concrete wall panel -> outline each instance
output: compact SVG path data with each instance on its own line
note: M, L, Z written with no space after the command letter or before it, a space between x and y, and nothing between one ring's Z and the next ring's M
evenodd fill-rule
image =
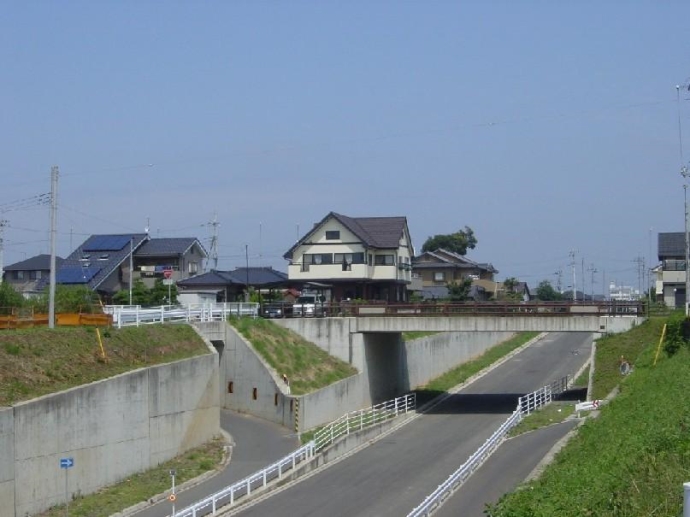
M68 498L77 493L86 494L119 481L129 475L154 466L210 439L220 432L218 364L217 354L203 356L133 372L22 403L0 413L0 502L12 501L4 495L11 492L14 499L9 516L30 515L65 502L65 476L68 476ZM5 445L8 440L5 428L12 419L13 451ZM73 458L75 466L67 470L60 468L60 458ZM11 458L12 465L8 467L5 457ZM6 456L8 449L13 454Z
M13 408L0 408L0 513L0 517L14 517L14 489L15 481L14 448L14 415Z

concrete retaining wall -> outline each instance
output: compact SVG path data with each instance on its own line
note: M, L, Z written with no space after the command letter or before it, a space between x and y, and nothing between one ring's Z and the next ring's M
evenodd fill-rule
M408 389L412 389L426 384L434 378L438 377L453 367L463 364L481 355L490 348L501 342L508 340L515 334L510 332L448 332L420 338L405 344L405 362L407 370L407 377Z
M19 404L0 413L0 445L2 452L0 467L0 512L7 512L3 490L9 484L14 495L14 504L9 512L0 515L23 517L65 502L65 476L68 475L67 496L89 493L118 481L133 473L150 468L208 440L220 433L218 365L216 354L202 356L132 372ZM13 423L12 433L14 446L11 465L6 462L5 429ZM68 470L60 468L60 458L74 458L74 467ZM14 483L6 482L10 478L14 467Z
M220 360L220 377L223 381L220 398L221 407L240 412L245 412L290 428L294 428L293 414L294 402L287 392L287 387L282 380L282 374L275 371L233 327L224 322L224 345ZM207 338L213 334L207 334L207 324L199 324L198 328ZM210 332L218 332L217 328L209 326Z
M236 411L249 413L300 432L331 422L349 412L367 407L394 398L422 385L451 369L480 355L493 346L511 337L513 332L447 332L405 343L400 332L351 332L353 318L323 318L308 319L297 318L278 320L275 323L294 331L332 355L348 362L358 369L359 373L315 392L300 396L290 395L280 373L274 370L231 325L223 323L224 329L217 323L199 324L198 328L207 339L224 341L216 344L222 351L220 359L221 392L220 397L222 407Z
M15 517L14 508L15 473L14 462L14 415L13 408L0 408L0 517Z

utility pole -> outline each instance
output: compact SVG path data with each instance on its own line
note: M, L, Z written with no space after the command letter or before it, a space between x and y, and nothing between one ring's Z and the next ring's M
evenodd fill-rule
M57 211L57 198L59 170L57 166L51 167L51 226L50 245L51 249L50 254L50 267L49 290L49 328L53 329L55 325L55 301L56 279L56 255Z
M246 268L246 296L245 294L246 300L244 301L248 302L250 301L249 284L249 269L248 248L248 244L245 244L245 248Z
M689 315L690 311L690 307L688 298L690 294L690 230L688 226L687 180L689 173L684 161L682 141L682 130L680 110L680 98L679 93L680 89L680 85L676 85L677 95L678 128L679 144L679 148L681 167L680 173L686 182L683 186L684 190L684 211L685 233L685 301L684 303L686 319Z
M575 257L576 251L572 249L569 253L571 260L570 264L572 269L572 297L573 301L577 301L577 297L576 290L577 292L576 281Z
M217 247L218 243L218 228L219 224L217 221L217 212L215 212L213 220L209 223L212 228L212 233L210 249L210 259L213 263L213 270L217 270L218 264L218 251Z
M594 297L594 293L595 275L598 271L595 267L593 263L592 263L588 269L591 273L591 298L593 301Z
M582 257L581 262L582 283L583 290L583 301L586 301L586 297L585 278L585 261L584 257Z
M3 281L4 269L4 229L8 223L8 221L0 218L0 285Z

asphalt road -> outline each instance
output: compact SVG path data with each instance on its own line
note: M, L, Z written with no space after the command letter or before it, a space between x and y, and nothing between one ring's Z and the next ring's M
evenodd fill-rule
M256 472L291 453L299 447L299 442L294 434L286 428L258 418L225 410L221 410L221 428L231 435L234 445L229 465L221 472L201 484L177 494L176 509L180 510ZM137 517L165 517L171 514L171 503L165 500L134 514Z
M284 515L294 517L319 516L337 517L368 516L405 516L465 461L500 425L515 408L518 398L568 374L573 376L587 360L591 346L591 333L561 333L551 334L520 353L403 427L359 452L329 465L315 475L308 477L234 511L232 515L253 516ZM493 488L500 492L512 490L513 485ZM524 454L532 455L527 448Z

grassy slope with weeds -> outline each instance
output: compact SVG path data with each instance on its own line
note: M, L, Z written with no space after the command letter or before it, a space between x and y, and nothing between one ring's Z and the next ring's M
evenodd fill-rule
M253 346L258 353L280 374L285 374L290 381L291 393L297 395L308 393L329 385L337 381L356 374L357 370L347 363L331 356L314 344L304 340L301 336L266 319L231 318L230 322Z
M615 385L620 384L620 394L603 408L598 419L589 419L539 479L504 497L488 514L494 517L609 516L638 516L647 515L677 517L682 511L683 483L690 478L690 405L685 402L690 381L690 352L686 346L670 359L661 353L658 364L653 365L664 320L655 318L627 333L608 337L598 342L595 381L595 396L601 397L611 391ZM636 365L633 374L622 378L618 370L618 361L621 355Z
M209 353L208 349L194 329L187 325L149 325L119 329L100 329L106 357L105 361L102 356L95 328L80 327L72 328L10 330L0 331L0 406L7 406L43 395L78 386L139 368Z

